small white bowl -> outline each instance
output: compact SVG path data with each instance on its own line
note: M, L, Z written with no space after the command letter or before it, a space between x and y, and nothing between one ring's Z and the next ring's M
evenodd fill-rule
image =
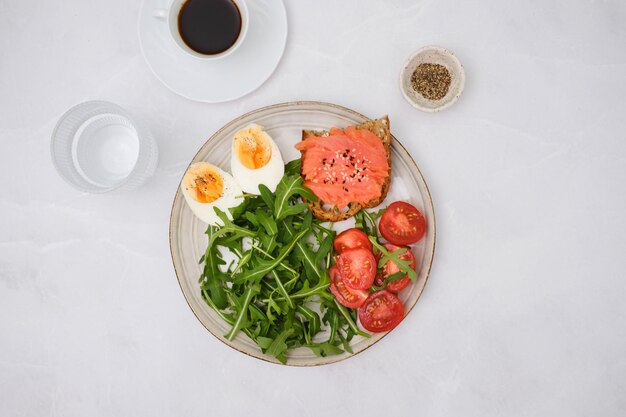
M417 51L405 62L400 75L400 88L404 97L411 105L420 110L427 112L436 112L447 108L457 101L464 88L465 80L465 75L463 67L454 54L450 51L444 48L436 46L426 46ZM418 93L412 88L411 81L412 74L419 65L425 63L430 63L444 65L451 75L451 82L447 94L442 98L438 100L431 100L427 99Z

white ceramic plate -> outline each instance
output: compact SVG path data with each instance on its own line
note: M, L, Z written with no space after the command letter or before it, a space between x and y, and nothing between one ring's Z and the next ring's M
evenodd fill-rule
M207 161L229 171L232 138L235 132L251 123L262 124L278 145L286 162L300 157L293 145L300 140L302 129L318 130L363 123L368 118L352 110L332 104L317 102L294 102L274 105L256 110L234 119L211 137L201 148L190 163ZM202 298L198 281L201 271L198 261L206 248L207 238L204 232L207 226L196 218L186 204L178 186L172 209L170 223L170 246L174 267L183 293L194 314L207 329L220 340L231 347L254 357L279 364L275 358L263 354L254 342L241 332L233 341L229 341L223 336L230 330L230 326L218 317ZM392 175L391 187L383 206L397 200L409 201L425 214L427 222L427 230L425 236L413 249L418 265L418 279L399 294L408 315L425 287L434 255L435 239L435 218L431 197L426 184L416 164L404 147L393 137L391 149ZM333 363L352 356L348 353L323 358L315 356L309 349L301 348L289 352L287 365L309 366ZM355 355L382 339L386 333L377 333L368 338L355 336L350 344ZM354 223L350 220L336 224L337 231L349 227ZM395 122L391 117L391 131ZM398 326L405 326L405 321Z
M191 100L212 103L230 101L241 97L255 90L269 78L276 68L284 51L287 35L287 16L282 0L255 0L247 2L249 13L249 27L244 41L233 53L218 60L201 60L188 55L177 46L171 36L166 22L153 16L154 9L167 9L170 0L144 0L139 15L138 31L142 52L149 66L156 77L172 91Z

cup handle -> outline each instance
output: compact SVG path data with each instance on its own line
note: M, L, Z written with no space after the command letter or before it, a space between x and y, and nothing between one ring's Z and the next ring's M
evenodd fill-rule
M168 11L165 9L154 9L153 12L153 17L154 17L161 20L166 20L167 18Z

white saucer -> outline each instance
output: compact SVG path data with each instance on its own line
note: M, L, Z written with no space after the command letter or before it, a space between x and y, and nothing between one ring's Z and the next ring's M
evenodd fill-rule
M255 90L269 78L276 68L283 54L287 36L287 16L282 0L254 0L248 2L249 14L249 26L247 35L240 47L231 54L218 60L204 61L189 56L178 47L172 39L165 21L153 17L153 9L168 7L168 0L144 0L139 15L138 30L142 52L149 66L158 79L172 91L191 100L212 103L230 101L241 97Z

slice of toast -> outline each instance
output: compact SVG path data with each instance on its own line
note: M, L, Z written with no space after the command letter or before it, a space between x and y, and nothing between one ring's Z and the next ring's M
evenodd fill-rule
M347 207L341 210L335 206L330 206L321 201L313 202L305 200L316 218L326 221L334 222L344 220L353 216L363 208L370 208L379 205L385 198L389 189L391 180L391 165L390 148L391 144L390 125L388 115L375 120L371 120L356 126L357 129L365 129L375 134L382 142L386 152L389 169L388 175L381 187L381 195L377 198L370 201L365 204L361 204L357 202L350 202ZM329 131L320 131L302 130L302 140L312 136L324 137L329 135Z

